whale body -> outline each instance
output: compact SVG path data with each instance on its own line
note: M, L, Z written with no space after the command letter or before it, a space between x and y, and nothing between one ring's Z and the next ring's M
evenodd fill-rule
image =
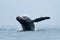
M27 16L20 16L22 17L18 16L17 15L16 19L21 25L23 29L23 31L34 31L35 30L35 26L34 22L38 22L42 21L46 19L50 19L50 17L40 17L33 20L31 19Z

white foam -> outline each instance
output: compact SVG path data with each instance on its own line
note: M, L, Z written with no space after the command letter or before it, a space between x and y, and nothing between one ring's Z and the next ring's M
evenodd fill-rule
M23 13L19 15L20 17L25 16L31 17L30 16L30 15L25 13L24 15Z

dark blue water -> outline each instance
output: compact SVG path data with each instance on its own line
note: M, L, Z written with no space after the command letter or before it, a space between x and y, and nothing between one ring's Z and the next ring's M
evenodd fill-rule
M25 31L22 32L17 30L17 28L8 28L2 27L4 28L0 28L0 40L60 40L60 29L58 28L48 28L42 29L38 29L34 31L27 31L23 32Z

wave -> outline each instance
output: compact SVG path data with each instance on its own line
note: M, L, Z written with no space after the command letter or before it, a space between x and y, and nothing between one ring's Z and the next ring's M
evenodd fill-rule
M35 31L60 31L60 28L48 28L46 29L38 29Z
M58 28L47 28L43 29L37 29L34 31L60 31L60 29ZM8 29L4 28L5 29L1 28L0 27L0 31L21 31L23 30L19 30L16 28L12 28Z
M15 29L1 29L0 27L0 31L3 30L5 31L10 30L17 30Z

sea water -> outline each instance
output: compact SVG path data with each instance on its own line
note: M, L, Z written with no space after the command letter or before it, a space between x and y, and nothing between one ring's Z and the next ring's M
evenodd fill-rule
M9 28L5 27L7 28L4 27L2 28L0 28L0 40L60 40L60 29L58 28L50 28L38 29L34 31L19 31L15 28Z

